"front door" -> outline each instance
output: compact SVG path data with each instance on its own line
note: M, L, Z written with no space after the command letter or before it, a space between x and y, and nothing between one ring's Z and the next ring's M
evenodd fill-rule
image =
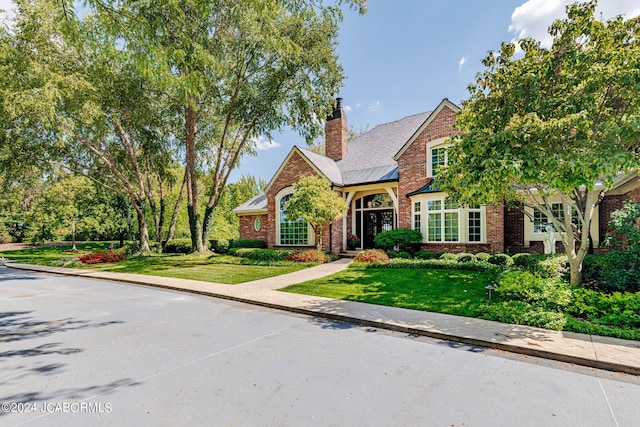
M377 210L375 211L366 211L364 214L364 236L363 245L364 249L373 248L375 238L379 233L393 229L393 210Z

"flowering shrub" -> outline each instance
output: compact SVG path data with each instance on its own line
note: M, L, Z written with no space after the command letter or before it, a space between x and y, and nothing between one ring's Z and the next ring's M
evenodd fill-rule
M353 234L349 233L347 236L347 245L349 249L353 249L360 246L361 241L359 237Z
M312 250L306 250L296 251L287 256L285 260L289 261L302 262L323 263L329 262L331 259L328 255L321 251L316 249Z
M91 253L83 255L78 258L83 264L96 264L108 262L118 262L124 260L124 256L122 253L106 252L100 252L96 253Z
M365 250L357 254L354 260L357 261L372 263L389 263L389 258L387 254L381 250L373 249L368 249L370 250Z

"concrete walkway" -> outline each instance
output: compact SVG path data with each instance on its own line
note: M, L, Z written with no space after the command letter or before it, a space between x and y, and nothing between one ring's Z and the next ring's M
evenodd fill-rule
M32 271L111 280L189 292L227 299L305 314L360 324L385 329L427 336L567 362L591 367L640 375L640 342L568 332L553 331L532 327L509 324L470 318L319 297L280 292L279 288L309 280L324 277L346 269L350 260L342 259L335 262L275 277L233 285L220 284L191 280L132 274L94 271L9 263L7 267Z

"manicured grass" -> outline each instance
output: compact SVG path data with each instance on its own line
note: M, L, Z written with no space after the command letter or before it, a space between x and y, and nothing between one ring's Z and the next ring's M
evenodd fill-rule
M352 267L329 277L286 287L282 291L398 307L451 314L470 317L476 317L484 311L488 302L485 286L492 283L495 278L493 274L472 271L431 269L369 269L358 267Z
M227 284L236 284L284 274L307 268L309 264L293 263L281 263L284 265L249 265L241 264L242 259L237 257L223 255L175 254L154 254L144 256L127 256L123 262L86 265L78 263L73 264L73 268L84 268L101 271L143 274L166 277L182 278ZM19 260L25 263L59 266L61 259L70 258L78 254L68 253L70 246L60 246L0 252L0 256L10 259ZM109 242L93 242L77 246L80 251L95 252L108 249Z

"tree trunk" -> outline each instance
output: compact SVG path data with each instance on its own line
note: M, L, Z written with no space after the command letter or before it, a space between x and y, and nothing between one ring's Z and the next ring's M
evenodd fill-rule
M578 286L582 284L582 263L584 256L579 259L578 257L569 259L570 271L570 284L574 286Z
M210 232L213 219L214 208L210 206L206 206L205 212L203 220L202 235L202 244L207 248L207 243L209 232Z
M193 107L187 105L185 108L185 147L186 153L187 187L188 201L187 208L189 216L189 223L193 250L202 253L206 250L202 244L201 233L201 228L199 211L197 181L196 171L195 148L195 143L197 131L196 113Z
M178 216L180 207L184 197L184 193L187 185L187 180L186 169L185 174L177 200L173 210L166 241L173 239Z
M74 217L72 220L72 251L75 252L77 251L76 244L76 220Z
M145 252L150 252L148 227L146 219L145 210L145 202L142 200L134 200L134 208L136 212L139 228L139 235L140 251L144 253Z

